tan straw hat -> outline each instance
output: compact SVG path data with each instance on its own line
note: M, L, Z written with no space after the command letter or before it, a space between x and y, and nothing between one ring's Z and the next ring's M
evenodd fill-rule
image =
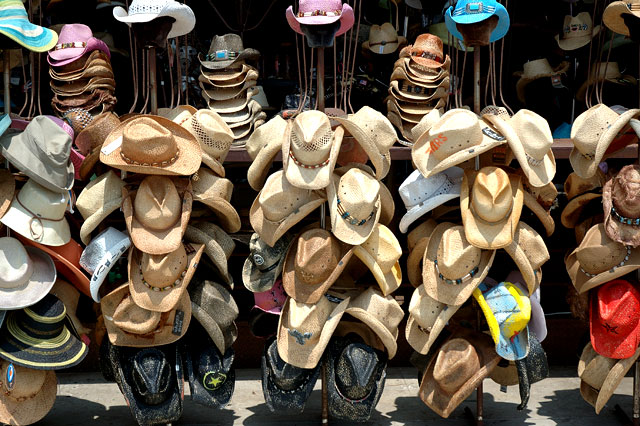
M640 186L640 166L636 165L627 165L622 168L618 174L604 185L602 197L604 216L605 229L608 237L617 242L637 248L640 244L640 234L638 231L640 224L640 199L638 196L638 189Z
M51 288L50 292L64 303L67 317L71 324L75 333L79 336L85 335L87 336L91 333L91 329L85 327L77 315L77 310L80 297L80 292L75 286L64 280L58 277L53 287Z
M0 373L5 380L13 379L3 385L3 390L0 397L0 423L14 425L30 425L38 422L47 415L55 403L57 392L57 380L55 371L28 368L15 364L3 359L0 363ZM9 372L10 365L13 370L10 374Z
M236 89L245 85L246 82L251 81L256 81L258 77L258 71L254 68L248 68L245 72L238 75L233 78L219 79L215 78L216 72L207 71L203 68L201 68L201 73L198 78L199 82L204 83L206 87L215 89L234 88ZM208 77L215 77L212 79Z
M211 81L219 83L223 83L227 81L236 79L246 74L251 70L255 70L254 67L243 62L240 67L236 68L230 68L215 70L209 70L205 68L201 68L201 73Z
M187 129L163 117L148 115L132 117L122 123L108 135L100 152L100 161L109 166L125 171L135 172L153 175L190 175L196 172L200 166L202 154L198 141Z
M328 231L318 228L303 232L290 246L287 254L282 273L282 282L287 295L301 303L312 304L317 303L343 272L353 253L351 248L338 240Z
M551 78L567 72L569 68L569 62L565 61L561 62L556 68L552 67L546 58L542 58L526 62L523 66L523 71L518 71L513 74L520 77L516 85L516 90L518 98L521 102L525 103L525 89L527 85L536 80L544 78Z
M576 93L576 99L583 101L585 99L585 95L588 87L600 82L604 81L622 86L637 86L637 80L634 76L626 74L624 76L620 71L618 62L603 62L592 64L590 76L580 87Z
M594 27L592 19L588 12L582 12L574 17L570 15L565 16L563 27L562 38L558 35L555 36L556 41L562 50L574 50L580 48L589 44L592 38L597 35L600 30L600 24Z
M84 220L80 230L80 239L86 246L90 241L91 234L104 219L120 207L122 203L122 190L126 184L111 169L108 172L91 181L82 191L77 199L76 206Z
M426 83L433 83L449 76L450 58L447 54L445 62L441 68L436 68L422 67L412 60L407 56L403 56L401 55L399 59L394 62L394 70L398 68L402 68L410 78L411 80ZM405 50L400 52L406 52Z
M399 81L397 80L391 81L390 86L388 91L390 95L400 101L420 103L426 103L430 101L434 103L448 95L449 83L449 78L444 78L435 88L430 88L415 84L406 80Z
M484 249L494 249L503 248L511 243L521 214L523 203L523 189L520 176L512 174L510 175L500 168L492 167L486 167L478 171L466 170L463 179L460 197L460 203L465 233L467 240L477 247Z
M233 288L233 278L228 270L228 260L235 248L235 243L231 237L221 228L214 224L209 222L196 222L187 226L184 236L185 241L197 244L204 244L204 252L214 264L220 274L220 276L226 284Z
M142 252L152 254L166 254L178 249L190 218L192 205L191 183L183 179L171 178L164 176L146 176L136 191L129 191L123 188L123 198L122 209L127 227L133 243Z
M246 148L247 152L253 160L247 172L247 178L250 185L254 190L259 191L261 190L276 156L282 149L284 142L288 137L289 130L286 128L291 125L291 121L286 121L277 114L272 119L256 129L249 137L246 144Z
M430 236L437 225L436 221L430 218L425 221L413 229L407 236L407 247L409 251L409 254L407 258L407 277L409 281L414 287L418 287L422 282L422 262Z
M9 170L3 169L0 172L0 218L2 218L10 206L12 201L15 194L15 180L13 174Z
M602 19L604 24L615 33L630 36L630 31L625 21L625 16L630 17L640 18L640 0L627 0L623 1L615 1L611 3L605 8Z
M81 153L85 158L80 166L79 175L82 180L87 180L90 176L95 166L98 162L100 157L100 150L104 141L111 132L120 125L120 121L116 115L111 112L106 112L96 117L81 131L77 135L74 142L79 149Z
M192 177L191 181L193 196L193 200L200 202L208 206L214 213L219 220L222 226L227 232L232 233L238 232L241 227L241 223L240 218L236 210L230 203L233 190L233 185L229 179L223 178L218 176L213 172L206 168L200 168L197 173Z
M184 123L190 119L197 111L195 107L188 105L179 105L174 108L158 108L158 116L166 118L180 125L184 125Z
M448 222L443 222L436 227L430 237L423 259L422 279L428 295L439 302L457 306L462 305L472 294L475 289L487 275L495 256L495 250L483 250L470 244L465 237L463 226L456 226Z
M368 239L360 245L353 248L354 253L370 270L373 274L384 296L386 296L398 289L402 281L402 273L399 260L402 255L402 249L394 233L384 225L377 223Z
M207 101L209 109L217 113L232 113L240 111L244 109L247 105L253 96L258 95L258 90L254 87L244 91L235 97L227 100L219 101Z
M505 249L505 250L511 257L520 271L523 277L530 296L539 288L542 278L541 266L551 258L545 243L541 236L531 227L523 222L519 222L516 229L513 240Z
M222 165L229 151L234 138L233 133L227 124L218 114L210 110L199 110L182 124L199 142L202 152L202 162L221 177L225 177L225 170Z
M414 64L422 69L426 68L433 69L445 68L448 57L448 55L445 57L443 50L443 43L439 36L427 33L418 35L413 45L410 45L402 49L400 53L400 57L410 57L412 65Z
M573 172L568 176L564 184L564 189L568 202L561 214L561 219L563 226L570 228L574 228L580 220L583 211L593 200L597 200L598 205L601 204L600 198L602 197L602 188L605 183L605 176L599 168L594 175L585 179Z
M395 52L400 47L406 44L407 42L406 38L398 35L396 30L392 24L388 22L386 22L381 25L372 25L369 34L369 39L362 44L362 49L367 49L376 54L387 54Z

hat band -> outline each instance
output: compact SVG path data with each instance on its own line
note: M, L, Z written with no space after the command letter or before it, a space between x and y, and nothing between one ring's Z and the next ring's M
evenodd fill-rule
M179 157L180 151L181 150L177 149L175 155L171 159L160 162L146 163L141 163L135 160L129 158L121 151L120 153L121 157L126 163L137 166L146 166L161 167L165 167L173 164Z
M623 224L633 226L640 226L640 218L628 218L621 215L616 211L615 207L611 206L611 213L617 221Z
M53 50L61 50L69 48L84 48L88 45L87 44L86 42L79 42L75 41L77 42L73 42L61 43L56 45Z
M341 16L341 10L330 11L318 10L313 10L315 11L305 12L298 12L296 16L300 18L305 17L313 17L318 16L333 17L337 17Z
M206 55L206 60L211 62L222 61L230 60L235 59L243 52L241 51L221 50L217 50Z
M277 261L271 265L263 269L259 268L265 264L264 259L262 255L258 254L255 254L251 256L252 261L258 268L261 273L266 273L276 269L279 264L279 261Z
M296 165L303 168L310 169L315 169L323 167L329 164L330 160L330 158L329 158L325 161L321 163L313 165L308 165L301 162L296 158L293 152L294 151L289 151L289 156Z
M60 222L64 220L64 214L62 218L56 219L43 217L40 215L33 212L22 203L19 197L19 192L15 198L19 205L31 215L31 217L28 222L28 225L31 236L36 242L42 239L44 235L44 226L42 222L43 220L55 222ZM34 223L40 223L40 229L39 234L33 227Z
M491 13L491 14L495 13L496 8L492 6L487 6L480 2L471 2L466 4L465 8L457 8L453 11L452 16L458 16L470 14Z
M530 156L529 154L525 153L525 154L528 164L534 167L540 166L543 162L543 159L538 160Z
M433 260L435 267L440 279L441 280L450 285L459 285L468 281L474 277L479 271L479 266L475 266L469 273L462 277L457 279L450 279L445 277L440 271L438 265L437 259Z
M625 265L626 261L628 261L631 254L631 246L625 246L627 251L627 253L623 260L617 265L612 267L608 272L612 273L619 267L621 267ZM580 265L580 271L590 278L591 278L595 277L600 274L592 274L586 271Z
M429 59L433 60L439 63L443 63L443 58L440 56L434 53L426 51L417 51L410 54L414 57Z
M398 40L396 37L396 39L388 41L387 40L383 40L378 42L370 42L369 47L378 45L383 46L384 46L388 44L398 44Z
M374 209L366 219L360 220L354 217L348 212L344 208L339 197L337 199L337 208L338 212L344 220L352 225L357 226L362 226L367 222L373 217L376 210Z
M400 87L401 91L407 92L409 93L422 94L429 95L429 89L428 88L417 85L411 85L406 83L406 81L403 81L402 85Z

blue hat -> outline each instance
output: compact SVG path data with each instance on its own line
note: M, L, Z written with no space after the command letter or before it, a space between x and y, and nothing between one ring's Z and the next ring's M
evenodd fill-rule
M505 7L496 0L485 0L481 1L473 0L459 0L455 7L450 6L445 15L445 22L450 34L462 41L463 37L456 27L456 24L472 24L484 21L495 15L499 18L498 24L491 34L490 38L490 42L494 42L499 40L505 36L509 29L510 21L508 13Z
M59 36L52 30L35 25L29 22L27 13L21 0L0 0L0 33L16 42L27 49L36 52L46 52L55 46Z

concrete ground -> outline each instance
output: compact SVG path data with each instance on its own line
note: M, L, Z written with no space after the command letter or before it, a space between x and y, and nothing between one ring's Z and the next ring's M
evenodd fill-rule
M498 385L487 379L484 383L484 413L485 425L577 425L581 426L622 425L615 413L613 406L619 403L627 414L631 412L632 377L626 377L601 414L597 417L592 407L583 401L578 389L579 383L575 369L552 369L551 378L533 385L528 408L517 412L516 407L520 401L518 387L509 387L507 393L502 393ZM187 395L180 425L225 425L236 424L259 425L317 425L321 423L321 397L319 380L307 404L305 412L300 415L288 416L270 412L264 402L261 387L259 370L238 370L233 401L223 410L212 410L191 402ZM60 374L57 400L52 410L39 425L135 425L124 400L115 383L105 382L99 373L85 374ZM475 393L456 410L449 419L441 419L419 400L416 370L409 368L389 368L384 393L368 425L468 425L464 412L465 405L475 411ZM343 422L329 422L335 424L346 424Z

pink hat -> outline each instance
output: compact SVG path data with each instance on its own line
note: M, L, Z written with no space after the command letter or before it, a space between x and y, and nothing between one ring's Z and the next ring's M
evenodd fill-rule
M342 4L342 0L299 0L299 13L294 13L291 5L286 11L286 17L289 24L292 29L299 34L303 34L300 24L311 25L319 25L330 24L340 20L340 27L335 36L342 35L353 26L355 19L353 9L347 4Z
M48 53L48 63L52 66L62 66L70 63L76 60L88 52L96 50L101 50L110 57L110 52L108 46L103 41L93 37L93 33L88 26L81 24L67 24L62 27L59 35L58 42Z
M258 293L254 293L255 307L265 312L275 314L280 314L287 297L282 284L282 280L278 279L270 290Z

